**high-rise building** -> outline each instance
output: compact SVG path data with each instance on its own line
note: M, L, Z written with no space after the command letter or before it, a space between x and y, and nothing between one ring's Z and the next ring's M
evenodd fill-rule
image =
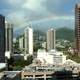
M75 31L76 43L76 50L79 56L80 54L80 4L76 4L75 11Z
M55 49L55 30L53 29L51 29L47 31L47 50L50 51L50 50Z
M24 49L24 37L23 36L19 38L19 47L20 49Z
M1 15L0 16L0 62L3 62L1 63L5 62L5 17Z
M13 24L11 24L6 21L5 22L5 34L6 40L5 38L6 46L6 51L9 51L11 56L12 54L13 56Z
M33 29L31 27L27 27L25 30L25 37L24 35L25 39L24 37L25 41L24 39L25 43L24 41L25 45L25 55L28 54L32 55L33 53Z

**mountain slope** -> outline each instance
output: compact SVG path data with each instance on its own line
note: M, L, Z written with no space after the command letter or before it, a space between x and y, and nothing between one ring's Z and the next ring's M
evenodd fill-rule
M63 27L61 28L56 29L56 39L65 39L70 41L74 41L74 35L75 33L73 29ZM39 35L44 36L46 37L46 31L48 30L42 31L44 30L34 30L34 37L35 35L38 36L36 35L41 36ZM15 37L17 37L23 34L24 33L24 29L20 29L19 31L15 31L14 36Z
M56 38L59 39L65 39L70 41L74 41L74 30L72 29L66 28L62 27L64 28L60 28L56 30Z

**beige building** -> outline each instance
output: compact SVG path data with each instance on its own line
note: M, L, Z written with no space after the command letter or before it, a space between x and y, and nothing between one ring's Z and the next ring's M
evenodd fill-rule
M50 67L44 66L39 66L35 65L37 66L24 66L26 67L22 70L21 75L21 79L24 80L29 80L27 79L35 80L39 79L43 80L52 79L52 74L54 73L53 68L49 66Z
M51 29L47 31L47 50L50 51L50 50L55 49L55 30L53 29Z

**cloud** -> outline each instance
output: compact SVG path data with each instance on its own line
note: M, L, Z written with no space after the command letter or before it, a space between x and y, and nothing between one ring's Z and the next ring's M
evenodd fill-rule
M17 27L24 24L25 23L27 23L27 18L25 18L25 13L21 12L23 13L19 12L15 12L8 14L6 18L7 20L15 25L15 27Z
M7 13L6 16L7 14L7 19L13 23L17 28L17 30L19 26L19 28L23 27L29 23L34 24L34 23L37 24L43 22L49 21L52 20L57 22L58 21L70 20L70 21L74 19L72 12L73 9L71 8L67 10L67 7L65 6L72 6L73 4L66 5L72 1L75 1L73 0L6 0L6 5L7 3L10 9L7 9ZM69 13L68 15L69 11L71 11L70 15Z
M27 8L34 11L41 11L39 10L43 11L41 10L46 10L46 7L43 5L42 4L47 0L27 0L26 3L24 3L22 7L25 8Z
M53 25L57 25L58 27L62 25L60 23L62 23L64 27L64 25L67 26L66 24L70 24L71 25L74 22L74 16L53 16L52 18L51 16L47 17L37 20L28 21L22 25L20 25L19 30L20 28L25 28L26 26L28 26L28 25L35 25L36 26L36 25L40 25L41 24L41 25L44 25L45 24L45 25L48 24L49 26L46 26L46 27L49 27L52 23ZM18 30L18 28L16 28L15 30ZM59 23L60 25L58 26ZM50 22L52 22L50 23ZM40 27L42 27L40 26ZM68 26L69 26L69 25Z
M42 4L46 2L46 0L7 0L7 3L9 3L9 5L17 9L17 8L20 9L25 9L23 10L27 9L25 10L29 9L33 11L38 11L36 12L44 10L45 12L46 8L46 7Z
M57 21L61 20L59 21L63 20L61 21L66 20L74 20L74 16L52 16L54 17L49 16L49 17L44 18L37 21L38 20L30 21L33 23L37 23L44 22L52 20L57 20L55 21L59 20Z
M12 6L17 5L15 6L20 6L16 4L23 4L25 0L24 1L22 0L6 0L6 3L8 3Z

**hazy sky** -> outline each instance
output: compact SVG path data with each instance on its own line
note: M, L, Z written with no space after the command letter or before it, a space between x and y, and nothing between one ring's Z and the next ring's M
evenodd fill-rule
M4 14L2 15L6 16L6 19L13 23L15 27L15 29L19 29L24 27L28 25L29 24L33 26L44 27L53 27L51 26L59 27L63 26L72 27L70 28L74 27L74 12L75 4L78 3L79 0L0 0L0 14Z

